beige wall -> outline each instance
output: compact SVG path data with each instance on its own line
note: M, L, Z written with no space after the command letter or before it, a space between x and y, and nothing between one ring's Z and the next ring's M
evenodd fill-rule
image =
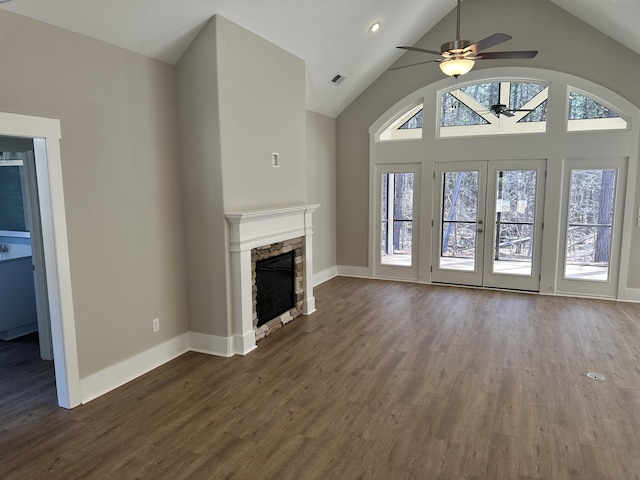
M640 105L640 90L637 83L640 78L640 56L546 0L477 0L473 2L464 2L462 8L462 36L471 39L483 38L495 32L502 32L513 35L514 39L496 48L506 50L537 49L540 53L535 59L524 61L519 65L566 72L598 83L626 98L636 105ZM390 107L410 93L423 86L442 79L442 74L435 64L426 64L421 66L385 72L337 117L337 257L339 265L368 267L368 224L369 141L368 128ZM437 49L441 43L453 39L455 32L455 16L452 12L415 44L424 48ZM475 69L516 64L509 61L478 61ZM397 64L404 64L429 59L416 53L407 53ZM630 287L640 288L640 275L631 274ZM633 246L640 246L639 229L634 229L632 242ZM636 206L640 201L640 197L636 196Z
M220 124L218 100L218 79L215 19L212 19L201 31L176 66L181 153L182 177L184 201L184 221L187 249L187 262L190 330L224 337L229 334L227 300L228 295L226 259L227 243L225 233L225 226L220 136Z
M233 211L305 203L307 199L305 138L306 134L305 65L302 60L258 36L220 16L216 16L219 100L225 211ZM280 154L280 168L272 168L272 151Z
M336 168L335 145L335 119L313 112L307 111L307 131L308 195L310 204L318 204L322 206L313 213L314 232L313 239L313 253L314 273L320 273L336 267Z
M171 66L94 40L0 10L0 57L2 61L2 87L0 91L0 111L60 119L62 131L61 149L72 284L80 373L84 377L188 331L181 193L178 154L174 72ZM161 322L161 332L152 335L151 320L158 316Z
M216 15L203 29L176 66L179 104L187 247L190 327L194 332L223 337L231 336L229 250L224 212L306 203L307 199L305 68L302 60L222 17ZM280 153L280 168L272 168L271 152Z

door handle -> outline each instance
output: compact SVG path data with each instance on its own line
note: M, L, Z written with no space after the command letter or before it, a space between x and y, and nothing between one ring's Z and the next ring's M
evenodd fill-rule
M483 233L483 229L481 228L479 228L475 231L477 231L477 233Z

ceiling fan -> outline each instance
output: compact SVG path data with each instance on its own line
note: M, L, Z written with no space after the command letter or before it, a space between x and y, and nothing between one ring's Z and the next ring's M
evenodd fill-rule
M490 111L499 118L500 115L504 115L508 117L513 117L515 112L531 112L535 109L508 109L506 105L499 103L490 106Z
M496 33L477 42L460 39L460 10L461 0L457 0L457 9L456 40L442 44L440 52L411 46L400 46L396 48L441 56L440 59L422 62L390 68L389 71L427 63L435 62L439 63L440 69L447 75L456 77L466 74L473 68L475 60L492 59L527 59L534 58L539 51L519 51L485 52L486 50L513 38L503 33Z

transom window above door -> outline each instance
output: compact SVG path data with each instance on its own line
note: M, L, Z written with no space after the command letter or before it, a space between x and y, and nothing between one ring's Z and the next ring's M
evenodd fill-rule
M547 125L550 82L539 80L485 80L439 91L432 103L425 98L394 115L376 135L375 140L379 142L423 139L424 118L428 129L432 128L431 121L435 120L436 138L448 138L510 134L547 133ZM558 108L563 110L566 132L620 130L630 129L629 117L616 108L592 94L566 85L566 104L553 106L558 116Z
M505 81L475 83L443 92L440 96L440 111L439 134L440 138L482 135L493 135L509 133L537 133L546 132L548 88L547 84L535 82Z

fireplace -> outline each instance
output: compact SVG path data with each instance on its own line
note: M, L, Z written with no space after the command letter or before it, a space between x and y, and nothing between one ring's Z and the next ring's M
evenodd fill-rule
M309 315L315 311L315 302L312 279L313 270L312 261L312 214L320 205L303 205L265 210L225 214L229 224L229 230L231 257L232 297L232 334L230 347L231 353L246 354L256 348L256 341L300 315ZM258 326L257 293L259 287L255 284L256 273L255 269L258 261L278 256L293 251L293 285L294 305L272 318L261 318Z

